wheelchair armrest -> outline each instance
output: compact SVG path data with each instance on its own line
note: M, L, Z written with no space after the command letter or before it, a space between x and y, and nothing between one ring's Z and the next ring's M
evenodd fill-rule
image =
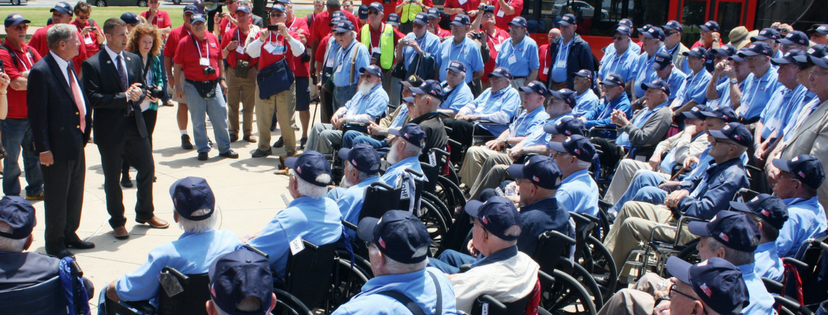
M154 306L152 306L148 300L143 300L145 301L121 301L128 306L137 310L143 314L155 314L156 310ZM116 302L112 302L113 303L118 303Z
M451 154L446 151L438 148L432 148L431 150L438 154L439 154L443 156L449 157L450 155Z
M358 230L358 226L348 221L344 220L342 220L342 225L352 230L356 231Z
M448 113L440 111L437 111L438 115L442 117L448 118L451 116Z
M244 247L247 249L263 256L266 258L269 258L269 255L254 247L249 244L245 244Z
M449 138L447 142L449 145L453 145L458 147L462 147L463 145L457 141L450 138ZM449 129L451 128L446 128Z
M544 238L548 238L563 241L569 244L569 245L576 244L576 240L555 230L548 230L543 233L538 237L539 239Z
M371 124L367 123L361 122L351 122L349 123L344 124L345 127L366 127Z
M186 284L187 284L191 278L172 267L166 266L162 269L162 273L167 273L171 274Z
M826 244L821 241L816 239L812 239L811 241L813 246L818 246L824 251L828 251L828 244Z
M406 168L406 170L405 171L417 176L418 177L422 178L425 175L422 172L415 170L411 168Z
M486 125L501 125L499 124L489 120L481 119L476 121L477 124Z
M459 267L461 273L465 272L471 269L471 264L464 264Z
M498 309L502 310L506 310L507 309L506 305L501 302L497 300L493 297L487 294L483 294L477 298L478 301L482 303L487 303L494 306Z
M810 268L807 264L797 259L788 257L783 257L782 259L784 263L787 263L792 265L797 268L800 272L807 270Z
M761 279L764 285L768 292L773 293L780 294L783 290L783 284L774 280L765 277L761 277Z
M555 280L552 276L541 270L538 271L538 276L539 280L543 282L554 283L555 281Z
M83 271L79 265L76 260L72 260L71 264L70 265L70 269L72 273L73 276L78 277L82 277L83 275Z
M395 188L391 186L384 182L380 181L377 181L373 183L369 186L378 186L388 190L394 190Z
M799 302L794 300L787 297L773 295L775 303L784 307L791 311L795 314L800 314L807 315L814 314L805 307L802 307Z

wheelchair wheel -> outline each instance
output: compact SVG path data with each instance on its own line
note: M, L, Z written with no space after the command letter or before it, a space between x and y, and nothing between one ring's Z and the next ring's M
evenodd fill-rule
M438 209L427 200L421 200L421 210L423 213L420 218L426 226L431 239L431 257L437 257L442 250L442 243L448 232L448 228L445 219Z
M609 297L614 293L617 285L618 275L616 264L608 250L599 240L590 235L586 240L586 246L583 246L583 252L579 254L581 258L577 261L586 271L590 273L597 284L603 297Z
M275 307L271 312L271 314L278 315L311 315L315 314L297 298L291 294L283 290L274 288L274 292L277 297L277 303Z
M438 187L440 187L444 193L445 197L451 197L449 198L444 198L449 209L452 213L458 207L464 207L466 202L463 192L455 182L451 179L447 177L443 176L438 176Z
M349 301L352 297L360 292L362 287L369 279L366 275L365 271L359 265L355 263L351 269L351 263L348 259L340 258L336 258L337 262L334 266L332 279L333 287L327 305L327 313L330 313L341 305Z
M355 266L368 280L374 277L371 269L371 265L368 259L363 257L367 257L367 247L364 252L355 248L355 251L353 257L353 261ZM346 250L339 249L337 252L337 256L347 260L350 262L350 256Z
M445 199L441 199L441 198L427 191L423 191L422 196L424 199L428 201L431 205L436 207L448 227L450 224L450 218L452 218L452 215L450 211L445 202Z
M559 270L553 270L551 276L539 271L542 294L539 308L543 308L552 314L557 314L562 315L566 314L579 315L596 315L596 308L589 294L579 282L571 276Z
M604 302L602 296L606 296L602 289L598 284L592 274L589 272L582 266L578 264L570 265L569 260L562 257L556 269L566 273L570 275L583 285L584 289L592 296L592 300L596 309L600 309Z

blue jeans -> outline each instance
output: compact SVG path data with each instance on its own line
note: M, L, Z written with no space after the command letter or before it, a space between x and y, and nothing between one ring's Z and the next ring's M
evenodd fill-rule
M619 199L615 206L611 207L611 211L617 212L627 201L643 201L655 204L660 204L653 201L658 200L657 196L640 191L646 187L654 187L656 188L661 184L665 182L664 178L651 171L638 171L636 175L623 195ZM661 204L663 202L664 197L661 197Z
M429 266L434 267L448 274L456 274L460 272L460 266L467 264L471 264L477 261L478 258L449 249L440 254L440 256L436 259L429 259Z
M645 187L636 192L636 193L633 197L632 201L647 202L655 205L659 205L664 204L664 201L668 195L667 192L661 189L656 186L651 186L649 187Z
M5 195L20 195L21 189L19 179L21 172L18 162L17 162L22 149L25 174L27 185L25 189L27 196L36 196L43 192L43 179L40 167L39 155L35 154L32 147L32 131L28 119L16 119L8 118L2 122L2 137L0 137L0 141L7 153L6 157L3 161L3 168L4 172L3 181L3 191Z
M363 143L367 143L375 148L379 148L383 147L387 145L387 140L378 140L361 132L355 131L347 131L343 136L342 144L342 148L352 148L356 144Z
M224 97L219 84L215 86L216 93L215 97L206 99L202 98L194 86L187 81L184 85L184 95L187 102L193 126L194 138L198 153L208 152L212 149L207 140L205 114L209 116L213 129L216 142L220 153L225 153L231 150L228 127L226 103L224 101Z

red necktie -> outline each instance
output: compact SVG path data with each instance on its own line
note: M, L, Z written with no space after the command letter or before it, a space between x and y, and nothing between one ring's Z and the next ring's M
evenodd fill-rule
M86 125L85 118L86 112L84 103L82 93L75 78L74 72L71 64L67 67L67 71L69 78L70 88L72 92L74 101L78 109L80 124L81 133L85 132Z

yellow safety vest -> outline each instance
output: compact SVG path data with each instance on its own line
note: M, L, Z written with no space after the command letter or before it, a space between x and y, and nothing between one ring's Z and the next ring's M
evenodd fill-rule
M385 27L380 37L380 44L379 46L381 50L380 64L383 69L391 69L394 58L394 28L386 23ZM361 43L369 48L369 54L373 53L372 49L370 29L370 24L367 24L362 27L360 37L361 35Z
M401 21L401 23L406 23L414 20L417 14L418 13L423 12L422 7L410 4L408 4L403 7L400 17Z

